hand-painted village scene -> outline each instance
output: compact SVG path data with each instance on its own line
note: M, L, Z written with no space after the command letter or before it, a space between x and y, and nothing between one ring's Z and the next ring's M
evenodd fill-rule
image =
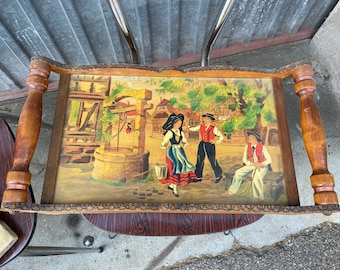
M57 170L54 203L133 203L240 204L288 205L283 170L272 79L210 78L154 77L71 75L61 149Z

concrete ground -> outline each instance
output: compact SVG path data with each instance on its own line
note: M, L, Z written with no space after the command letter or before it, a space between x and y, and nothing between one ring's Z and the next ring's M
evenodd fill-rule
M93 226L80 215L62 215L56 216L38 215L36 231L29 246L46 246L83 247L87 236L92 236L94 240L92 247L104 247L104 251L100 253L80 254L42 257L31 257L19 256L2 269L130 269L293 269L340 269L339 256L339 234L340 214L336 213L328 216L322 214L288 215L266 215L257 222L231 231L205 235L174 237L147 237L123 235L104 231ZM327 54L323 56L315 52L315 45L309 41L301 41L295 43L264 49L211 61L211 65L218 64L266 68L277 68L302 59L310 59L313 63L317 88L315 96L324 124L328 148L328 161L329 169L337 182L340 177L339 157L340 149L339 142L340 110L338 89L334 89L333 71L325 68ZM311 167L302 140L299 119L299 100L294 92L292 79L284 79L284 92L292 147L301 205L313 205L313 191L310 184ZM33 187L37 201L39 201L50 139L55 103L55 93L49 93L44 96L43 124L37 149L31 167ZM14 132L22 105L22 99L0 103L0 115L8 121ZM340 195L340 185L336 185L336 192Z

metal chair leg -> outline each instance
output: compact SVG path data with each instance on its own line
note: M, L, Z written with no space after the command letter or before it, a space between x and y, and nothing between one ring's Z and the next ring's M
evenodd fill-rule
M58 255L62 255L90 253L100 253L104 251L104 247L94 248L79 248L61 247L57 247L37 246L29 246L25 248L25 250L19 255L22 256L27 256L25 257L32 256L45 256Z

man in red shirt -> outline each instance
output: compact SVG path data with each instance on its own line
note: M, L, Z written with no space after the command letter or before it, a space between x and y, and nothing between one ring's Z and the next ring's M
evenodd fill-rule
M243 177L252 172L252 188L253 198L255 202L261 202L264 200L263 185L263 180L268 171L269 166L271 163L271 157L265 146L263 145L260 137L258 133L254 131L247 131L248 138L248 142L245 146L244 150L243 159L244 166L237 170L236 171L231 185L228 190L220 194L223 196L228 196L235 195L239 189L243 181Z
M197 177L197 181L202 181L202 174L204 166L204 162L205 156L207 156L214 172L215 176L215 183L219 183L223 177L221 168L216 159L216 152L215 145L220 143L223 139L223 136L216 127L211 124L215 119L213 114L207 113L202 115L203 124L195 127L189 127L189 130L193 132L199 132L199 136L200 142L198 147L196 167L195 173Z

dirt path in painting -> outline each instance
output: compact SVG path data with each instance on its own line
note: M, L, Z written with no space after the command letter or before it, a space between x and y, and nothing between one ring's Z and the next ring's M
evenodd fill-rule
M57 203L61 203L65 202L70 203L93 202L107 203L110 202L122 203L126 202L141 203L198 203L202 204L213 203L218 203L243 204L251 203L251 181L245 181L240 191L240 195L226 198L220 195L231 183L234 171L240 166L241 160L243 153L243 145L233 145L223 142L217 146L217 159L223 170L223 179L217 184L215 184L215 176L207 158L206 160L203 175L203 181L192 183L187 186L180 186L178 190L180 197L175 197L165 184L156 179L153 168L155 163L159 163L161 136L151 136L147 140L146 149L150 150L150 171L153 175L154 180L142 183L131 183L124 185L111 184L94 180L91 175L93 164L69 164L61 165L59 171L59 177L57 183L54 201ZM186 148L186 153L189 160L194 164L196 163L197 141L193 139L190 143L190 148ZM266 201L273 204L268 185L265 185ZM278 176L274 174L267 174L270 179L275 180ZM277 204L283 202L274 202Z

